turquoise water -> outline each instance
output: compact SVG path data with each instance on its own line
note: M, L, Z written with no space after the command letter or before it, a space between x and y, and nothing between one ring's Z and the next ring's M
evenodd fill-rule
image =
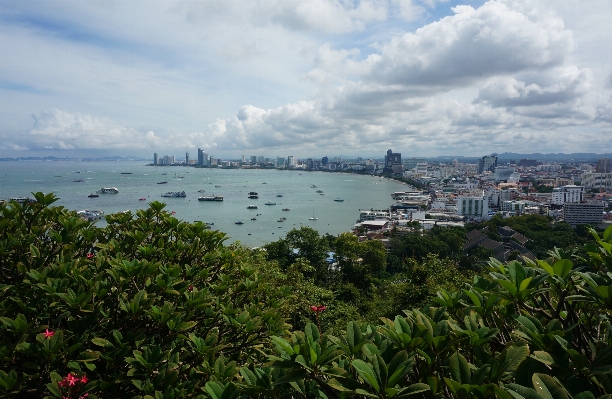
M328 233L336 235L351 228L359 216L359 209L384 209L394 202L389 195L396 191L402 191L405 185L376 177L334 173L294 171L233 169L199 169L188 167L152 167L139 162L55 162L0 162L0 199L19 196L31 196L31 191L54 192L60 199L57 204L72 210L93 209L103 210L106 214L128 210L134 211L146 207L148 201L155 200L167 203L166 210L176 212L175 217L189 222L198 221L214 223L212 227L228 234L230 243L237 240L248 246L259 246L283 236L294 227L307 226L317 229L321 234ZM87 196L102 187L117 187L119 194L102 194L96 199ZM224 202L202 202L197 200L199 195L224 195ZM187 198L162 198L161 194L170 191L186 191ZM249 191L259 192L259 199L247 199ZM246 209L251 204L257 205L259 209ZM275 201L276 205L264 205L266 201ZM280 217L286 217L286 221L278 222ZM243 225L236 225L235 221L243 221ZM341 197L345 202L334 202ZM308 220L314 215L319 220ZM322 190L324 195L320 195L316 190ZM156 184L165 180L168 184ZM147 201L138 201L145 196ZM287 207L291 211L281 211ZM206 190L203 194L197 190Z

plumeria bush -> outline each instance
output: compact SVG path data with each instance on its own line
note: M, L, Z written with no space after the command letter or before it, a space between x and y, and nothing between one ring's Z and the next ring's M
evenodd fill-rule
M204 383L214 376L235 375L238 366L263 361L261 347L271 334L283 335L287 327L277 310L288 293L284 288L271 286L250 263L250 254L246 249L223 245L225 234L209 230L203 223L183 223L164 211L164 204L153 201L146 210L107 216L108 227L98 228L61 207L50 206L57 198L37 192L36 203L0 205L0 397L27 397L88 398L158 397L171 398L204 396Z

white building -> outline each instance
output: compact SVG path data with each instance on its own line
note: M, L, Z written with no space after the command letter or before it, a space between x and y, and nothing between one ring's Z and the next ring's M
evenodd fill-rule
M595 202L565 203L563 206L563 217L564 221L574 226L582 224L598 224L602 223L603 219L604 206L603 202L593 201Z
M515 168L514 167L506 166L499 166L495 168L494 177L495 175L495 181L507 181L510 177L515 172Z
M488 198L485 197L483 192L483 194L478 196L459 196L457 200L457 215L464 216L469 218L478 219L486 219L489 211L488 204Z
M560 187L554 188L552 194L551 203L557 205L562 205L565 203L577 203L582 201L584 197L584 186L568 185Z
M587 188L608 189L612 189L612 173L606 173L584 172L582 176L581 184Z
M551 172L560 171L561 169L561 165L557 164L547 164L543 165L538 165L536 168L537 171L547 172Z
M502 211L515 212L517 212L522 213L526 207L527 207L533 204L532 203L528 201L503 201L501 207Z

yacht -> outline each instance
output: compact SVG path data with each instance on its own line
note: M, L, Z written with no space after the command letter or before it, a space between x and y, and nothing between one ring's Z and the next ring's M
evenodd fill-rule
M335 199L334 200L334 201L339 202L344 202L344 199L342 198L337 198Z
M264 204L267 205L276 205L276 202L270 201L268 201Z
M27 197L10 197L10 201L15 201L21 204L24 204L32 201L34 201Z
M248 204L247 209L258 209L257 205L249 205Z
M119 192L117 188L113 187L104 188L104 187L99 190L96 191L96 193L101 194L108 194L110 193L115 194Z
M90 198L95 198L99 197L99 195L95 193L91 193L91 194L87 196Z
M247 194L251 195L258 195L258 193L253 191L252 191Z
M248 198L251 199L257 199L259 198L258 195L249 195Z
M222 201L224 200L223 196L215 195L210 195L206 196L201 196L197 199L200 201Z
M235 224L240 225L245 224L241 221L238 221L234 222Z
M309 217L309 220L319 220L317 219L319 218L315 217L314 212L313 210L313 215L310 219Z
M281 194L277 194L276 197L283 197L283 195Z
M101 219L103 216L104 212L100 210L82 210L77 212L77 215L84 219L89 221L93 221Z
M186 197L186 195L185 191L181 191L183 192L167 192L167 193L160 195L163 197L172 197L181 198Z
M282 222L286 220L286 218L284 217L282 217L278 219L277 222Z

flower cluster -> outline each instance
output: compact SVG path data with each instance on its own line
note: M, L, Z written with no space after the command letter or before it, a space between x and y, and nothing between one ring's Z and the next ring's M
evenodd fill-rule
M79 378L71 373L69 373L65 378L58 382L58 386L62 392L62 399L74 399L72 398L85 399L90 395L87 393L79 396L80 391L83 387L89 380L85 374Z
M309 307L313 312L317 313L317 314L325 310L326 310L326 306L322 305L317 306L313 305Z

